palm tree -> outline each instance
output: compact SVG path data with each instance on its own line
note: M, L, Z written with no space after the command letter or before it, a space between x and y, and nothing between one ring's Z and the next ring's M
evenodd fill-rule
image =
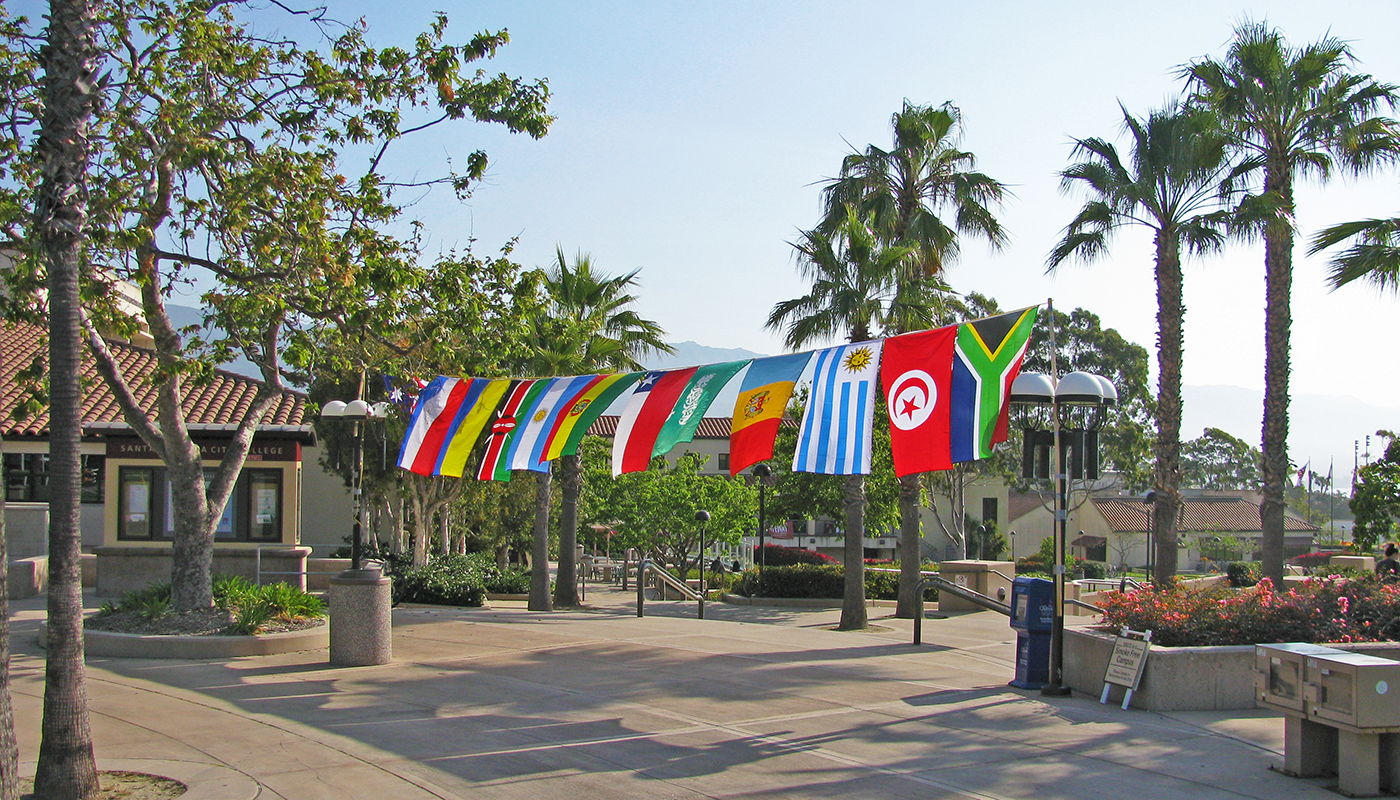
M571 267L560 248L556 249L557 261L543 273L546 314L535 319L530 366L533 374L544 376L589 374L600 370L641 370L638 359L650 353L673 353L673 348L664 341L665 331L655 322L641 317L630 307L638 300L634 294L640 269L614 278L596 271L588 254L577 254ZM577 541L578 505L582 472L578 455L565 455L560 458L560 479L563 487L559 563L553 602L563 606L577 606L575 545ZM537 475L537 500L529 609L549 611L552 605L548 589L548 519L552 481L549 471Z
M1071 158L1083 159L1061 172L1063 190L1069 191L1082 187L1090 198L1065 230L1065 235L1048 257L1048 270L1053 271L1073 255L1087 262L1106 256L1112 234L1126 225L1143 225L1154 232L1158 310L1159 374L1155 479L1154 537L1159 555L1155 576L1160 583L1175 574L1177 565L1176 520L1181 503L1180 482L1181 369L1183 356L1183 285L1181 248L1197 253L1219 250L1224 239L1218 189L1229 170L1225 139L1209 112L1189 111L1172 104L1140 121L1123 109L1124 127L1132 142L1127 164L1113 144L1100 138L1077 139Z
M854 208L884 245L907 247L912 251L895 275L898 294L908 298L911 288L932 292L932 298L914 298L914 306L926 306L947 288L940 283L945 269L955 263L960 253L960 235L982 238L999 250L1008 240L994 212L1008 194L1005 185L976 170L976 156L957 147L963 131L961 111L949 102L937 107L913 105L906 100L901 111L892 116L893 142L889 151L872 145L845 158L839 177L830 181L825 189L826 214L818 229L829 236L844 226L847 209ZM900 477L900 581L896 617L912 618L916 612L921 560L920 502L923 486L921 473ZM897 334L932 326L931 320L898 314L890 332ZM951 225L939 215L952 217Z
M813 341L828 341L844 333L852 343L869 340L876 329L883 328L900 319L929 316L928 306L918 301L930 295L918 280L897 280L913 251L907 247L883 245L873 231L862 222L854 208L847 207L845 221L833 237L818 230L803 232L795 246L800 274L812 283L810 292L802 297L780 303L771 312L766 327L775 330L786 329L785 344L794 351ZM856 474L845 478L844 592L839 630L853 630L869 627L865 604L863 543L865 502L864 475Z
M88 128L97 100L95 76L100 59L96 38L96 8L87 0L51 3L43 82L44 110L38 148L45 169L35 208L36 236L48 273L50 426L50 499L48 619L44 706L35 788L37 795L58 800L93 797L99 789L88 712L84 658L81 580L80 443L82 418L80 377L82 352L80 286L88 228L87 177L89 150Z
M1313 238L1309 256L1350 239L1356 240L1352 246L1334 256L1329 263L1331 269L1330 282L1335 289L1359 279L1365 279L1378 289L1400 292L1400 217L1386 219L1371 219L1339 224L1321 231Z
M1331 37L1300 47L1292 47L1281 33L1264 23L1245 23L1236 28L1231 46L1222 62L1207 58L1183 67L1182 74L1189 82L1191 103L1214 110L1245 166L1261 174L1262 200L1276 211L1263 225L1266 276L1265 383L1262 446L1263 499L1261 503L1263 572L1277 583L1282 579L1285 499L1289 463L1287 455L1288 399L1294 200L1293 181L1300 174L1326 180L1337 167L1357 174L1400 153L1393 121L1375 114L1383 106L1394 108L1397 88L1349 70L1352 54L1346 43Z

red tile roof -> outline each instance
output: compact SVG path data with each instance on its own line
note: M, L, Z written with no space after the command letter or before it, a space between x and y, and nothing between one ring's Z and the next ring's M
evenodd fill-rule
M38 357L46 357L44 331L30 325L6 323L0 326L0 434L14 436L47 436L49 420L47 409L25 420L13 420L12 413L25 393L17 379L18 372ZM240 422L263 382L217 369L210 383L197 385L185 381L183 407L190 426L229 426ZM123 343L109 342L112 353L123 373L130 379L135 376L132 388L138 402L149 413L154 414L156 396L154 388L146 379L157 364L156 352ZM82 412L85 426L95 423L123 423L120 407L98 372L92 358L85 354L82 375L84 389ZM306 395L288 390L263 417L262 426L300 426L305 423Z
M1177 530L1196 532L1257 532L1262 530L1259 506L1239 498L1226 497L1222 498L1193 498L1184 500ZM1148 524L1147 506L1140 500L1109 498L1094 498L1093 503L1115 532L1145 532ZM1285 515L1285 531L1318 532L1318 527L1295 517Z

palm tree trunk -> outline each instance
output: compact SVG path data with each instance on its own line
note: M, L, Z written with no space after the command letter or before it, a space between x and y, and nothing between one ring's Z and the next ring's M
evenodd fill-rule
M549 583L548 553L549 537L549 517L551 497L551 474L547 471L535 474L536 482L536 502L531 561L531 585L527 607L531 611L553 611Z
M865 475L850 475L845 478L844 496L846 512L846 521L844 539L844 588L842 610L838 630L854 630L868 628L868 621L865 603L864 558L864 516L866 501L864 490Z
M1156 276L1158 299L1159 388L1157 402L1157 435L1154 483L1156 492L1153 514L1153 535L1157 555L1154 579L1159 584L1167 583L1176 573L1178 567L1177 522L1181 502L1180 487L1180 431L1182 408L1181 385L1181 367L1183 359L1183 321L1185 312L1178 240L1174 231L1158 231L1156 235Z
M15 731L10 676L9 622L8 617L8 570L0 570L0 800L19 800L18 767L18 746ZM7 535L5 524L5 492L0 490L0 564L8 564ZM0 463L3 463L3 441L0 441Z
M90 728L84 659L80 554L82 509L80 505L81 369L80 282L87 222L86 177L89 150L88 125L96 101L97 51L94 6L84 0L52 0L44 63L44 114L37 149L43 161L43 179L36 205L35 221L47 265L50 320L50 500L48 620L44 707L35 788L37 796L55 800L75 800L94 796L99 789Z
M1262 444L1263 498L1261 504L1262 544L1262 572L1277 586L1282 586L1286 481L1289 470L1287 450L1290 361L1292 230L1290 226L1293 207L1291 174L1285 165L1271 163L1266 166L1266 190L1279 196L1282 206L1279 215L1268 223L1265 232L1266 298L1265 338L1265 389Z
M918 585L921 579L921 506L922 472L899 478L900 542L899 546L900 560L900 574L896 613L896 618L911 619L917 615L919 589Z
M570 607L578 605L576 548L578 524L578 503L580 494L582 474L579 455L564 455L560 461L562 496L560 523L560 550L554 598L555 605Z

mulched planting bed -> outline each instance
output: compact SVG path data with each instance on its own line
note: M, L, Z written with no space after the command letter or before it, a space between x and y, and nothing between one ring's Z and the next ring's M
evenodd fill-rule
M147 635L175 635L196 636L219 635L238 635L227 630L233 622L233 615L229 612L218 607L183 613L171 613L152 619L137 611L123 611L88 618L85 622L86 629L123 633ZM314 618L295 622L288 622L276 619L270 620L261 627L260 633L276 633L303 630L326 624L325 618Z
M160 776L130 772L107 771L99 773L99 781L101 788L94 797L97 800L170 800L186 793L187 787L181 782ZM21 800L38 800L33 793L33 779L22 779L20 782Z

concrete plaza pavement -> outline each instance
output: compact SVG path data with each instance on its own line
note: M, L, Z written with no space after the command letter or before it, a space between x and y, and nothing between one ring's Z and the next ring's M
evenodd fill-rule
M331 668L325 650L215 662L89 658L88 685L98 766L180 774L200 789L187 800L497 798L504 800L586 800L590 798L1125 798L1336 798L1325 780L1290 779L1271 768L1282 763L1283 719L1265 712L1159 714L1099 705L1095 697L1049 698L1007 687L1013 675L1014 635L1003 616L988 612L927 620L922 647L911 646L911 622L874 607L870 632L833 632L838 611L708 604L706 621L695 619L695 603L648 602L646 618L635 617L634 595L594 586L586 609L537 614L514 602L485 609L402 608L394 610L394 662L379 667ZM13 684L22 761L33 767L41 713L43 656L34 640L44 609L41 598L12 603Z

